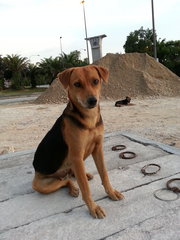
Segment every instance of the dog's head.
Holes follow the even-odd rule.
[[[107,82],[108,80],[108,74],[109,76],[107,69],[103,67],[92,65],[87,65],[89,66],[71,68],[66,70],[61,73],[58,74],[58,78],[64,87],[68,92],[68,95],[71,101],[81,106],[82,107],[90,109],[96,107],[99,101],[100,93],[100,92],[102,81]]]
[[[131,98],[127,96],[126,99],[129,104],[131,100]]]

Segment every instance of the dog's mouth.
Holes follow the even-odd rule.
[[[94,106],[89,106],[86,108],[91,109],[95,107],[96,107],[96,105]]]

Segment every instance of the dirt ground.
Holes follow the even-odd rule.
[[[105,127],[105,132],[120,131],[127,131],[141,136],[147,138],[176,147],[180,147],[180,98],[160,97],[162,98],[134,99],[132,100],[133,106],[118,107],[114,107],[114,101],[101,101],[101,111]],[[31,149],[36,147],[42,138],[50,128],[58,117],[62,112],[66,104],[43,104],[39,105],[31,103],[15,103],[13,104],[0,105],[0,154],[5,154],[5,153]]]

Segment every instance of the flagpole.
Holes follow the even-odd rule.
[[[84,0],[80,3],[82,3],[83,7],[84,23],[85,29],[85,35],[86,39],[85,37],[86,43],[87,55],[88,65],[90,63],[89,54],[88,40],[87,39],[88,37],[87,32],[86,17],[85,10],[85,6],[84,5],[85,1]]]

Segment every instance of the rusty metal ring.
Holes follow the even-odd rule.
[[[123,150],[127,147],[124,145],[116,145],[112,147],[112,151],[116,151]]]
[[[166,184],[166,187],[170,190],[176,193],[180,193],[180,188],[176,187],[170,187],[170,184],[174,181],[179,181],[180,179],[180,178],[172,178],[174,179],[170,179]]]
[[[156,164],[148,164],[144,166],[141,170],[141,172],[145,175],[153,175],[157,173],[159,171],[160,171],[161,168],[160,165]],[[150,166],[156,166],[158,169],[156,171],[152,172],[147,172],[146,169]]]
[[[136,157],[137,156],[134,152],[126,151],[127,152],[123,152],[119,154],[119,158],[120,157],[123,159],[131,159]],[[132,156],[128,156],[127,158],[126,154],[130,155]]]
[[[174,201],[178,199],[179,198],[179,194],[175,192],[172,193],[176,194],[175,195],[175,197],[171,199],[165,199],[159,196],[158,195],[159,192],[165,191],[173,192],[171,191],[170,190],[166,188],[162,188],[160,189],[159,189],[155,191],[154,192],[153,194],[156,199],[163,201],[169,202],[170,201]]]

